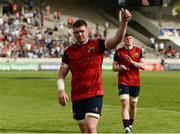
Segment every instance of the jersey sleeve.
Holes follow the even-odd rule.
[[[99,40],[99,44],[100,52],[103,53],[105,53],[103,52],[107,50],[105,46],[105,40],[99,39],[98,42]]]
[[[119,60],[118,56],[117,51],[115,51],[114,58],[113,60],[117,62],[119,62]]]
[[[66,50],[62,58],[62,62],[67,64],[68,66],[70,63],[69,59],[67,55],[67,54]]]
[[[141,48],[140,51],[140,60],[142,57],[143,59],[145,55],[143,53]]]

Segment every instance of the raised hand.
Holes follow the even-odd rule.
[[[126,9],[124,9],[122,8],[119,13],[119,17],[120,21],[129,21],[132,17],[131,13]]]

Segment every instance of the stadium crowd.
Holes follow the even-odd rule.
[[[74,41],[73,36],[72,29],[72,25],[75,20],[71,18],[68,18],[67,23],[68,24],[64,24],[64,20],[61,19],[61,14],[60,10],[55,11],[52,15],[50,12],[50,7],[48,4],[45,8],[41,8],[37,9],[33,8],[31,9],[27,8],[22,12],[17,12],[13,14],[4,14],[0,16],[0,29],[1,27],[0,36],[0,57],[6,57],[19,58],[23,57],[32,58],[41,58],[46,57],[50,58],[57,57],[61,57],[63,54],[65,49]],[[97,23],[94,29],[96,29],[90,34],[90,38],[102,38],[102,35],[99,29],[99,25]],[[106,37],[109,25],[106,22],[105,26],[104,37]],[[48,27],[45,23],[49,23],[54,26]]]
[[[55,31],[58,31],[58,28],[62,25],[60,21],[55,20],[53,23],[54,23],[54,29],[50,28],[44,26],[44,22],[46,19],[46,13],[45,11],[41,9],[37,10],[35,9],[31,9],[33,10],[25,10],[23,14],[22,12],[18,12],[14,14],[5,14],[0,17],[0,26],[1,30],[0,35],[0,56],[3,57],[12,57],[16,58],[21,57],[37,58],[48,57],[60,57],[63,53],[64,50],[67,45],[67,43],[65,39],[62,41],[56,38]],[[57,27],[57,21],[59,25]]]
[[[180,57],[180,53],[173,47],[172,46],[172,45],[159,40],[155,40],[155,38],[151,37],[149,40],[149,46],[154,49],[158,57],[159,56],[163,56],[163,58],[174,58],[179,59]]]
[[[51,11],[51,7],[48,5],[44,6],[44,5],[37,8],[33,7],[32,3],[30,3],[29,7],[25,4],[23,10],[19,10],[15,9],[16,11],[12,14],[4,14],[0,16],[0,57],[20,58],[24,57],[29,58],[41,58],[45,57],[48,58],[61,57],[63,54],[65,49],[74,41],[72,29],[72,26],[75,20],[73,18],[69,18],[66,20],[61,19],[61,10],[56,10],[53,14]],[[179,58],[179,52],[173,49],[172,54],[170,51],[165,49],[163,42],[155,42],[152,37],[150,40],[150,47],[153,47],[157,53],[165,58]],[[108,33],[109,23],[105,22],[104,26],[104,30],[100,29],[98,24],[96,24],[90,33],[89,38],[106,38]],[[109,56],[112,57],[115,51],[113,50],[105,53],[105,56]],[[67,23],[64,22],[67,21]]]

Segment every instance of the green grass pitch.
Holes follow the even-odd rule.
[[[6,132],[45,133],[78,133],[79,129],[76,124],[76,123],[72,118],[71,104],[70,101],[66,107],[62,107],[58,104],[57,97],[56,82],[57,72],[47,71],[41,71],[37,72],[29,71],[18,72],[14,71],[15,72],[0,72],[0,133]],[[180,133],[180,72],[141,72],[142,85],[138,105],[138,111],[136,120],[135,120],[133,128],[135,133]],[[119,133],[123,132],[123,127],[120,114],[121,107],[117,89],[117,73],[110,71],[103,71],[103,85],[105,90],[104,103],[102,111],[102,116],[99,122],[98,129],[98,133]],[[68,75],[66,82],[66,90],[70,96],[70,75]]]

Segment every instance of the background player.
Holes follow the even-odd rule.
[[[138,98],[140,90],[140,82],[139,69],[144,69],[143,59],[142,50],[139,48],[135,46],[133,39],[133,35],[129,33],[126,33],[126,34],[123,41],[124,41],[124,45],[123,47],[116,50],[114,57],[113,66],[113,71],[119,72],[118,75],[118,82],[119,94],[121,99],[122,109],[122,116],[123,124],[125,129],[125,133],[130,133],[132,130],[132,125],[136,115],[136,113]]]

